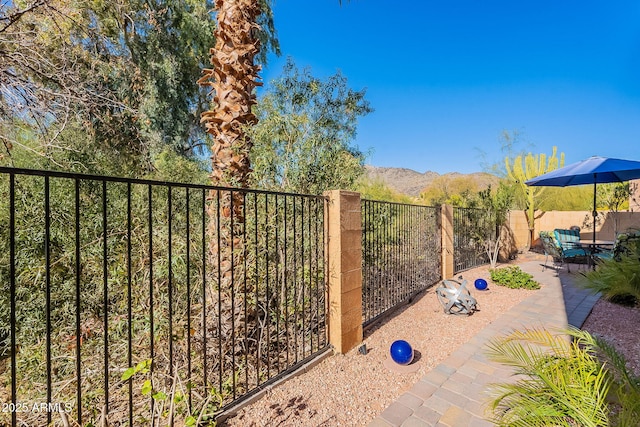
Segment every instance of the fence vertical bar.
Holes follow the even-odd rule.
[[[259,289],[259,246],[258,231],[259,225],[258,208],[259,210],[258,201],[258,197],[257,193],[253,193],[254,205],[254,249],[255,255],[254,272],[255,294],[256,315],[257,321],[259,324],[260,314],[260,302],[259,298],[260,294]],[[262,334],[264,333],[261,328],[258,333],[256,351],[256,365],[255,369],[256,373],[256,385],[260,385],[260,364],[261,356]]]
[[[371,277],[375,277],[375,267],[372,268],[368,261],[373,259],[372,252],[373,249],[371,235],[372,227],[372,205],[369,200],[361,199],[362,215],[362,247],[363,251],[362,256],[362,289],[363,311],[363,324],[371,317],[372,307]]]
[[[104,339],[103,343],[104,347],[104,361],[105,391],[105,409],[104,413],[108,415],[109,411],[109,351],[108,346],[109,342],[108,337],[108,270],[107,262],[108,258],[108,248],[107,207],[107,185],[106,180],[102,180],[102,203],[103,247],[103,289],[104,311],[103,323],[104,333]]]
[[[246,213],[247,211],[247,203],[246,192],[242,191],[243,202],[242,206],[243,212],[243,220],[242,224],[243,244],[243,290],[244,296],[243,301],[244,305],[243,309],[244,315],[245,350],[249,348],[248,341],[249,343],[248,334],[248,309],[247,302],[248,298],[247,291],[247,242],[247,231],[246,227],[247,217]],[[249,388],[249,352],[245,352],[245,387]]]
[[[284,224],[283,228],[284,240],[284,254],[283,277],[283,300],[285,312],[284,320],[285,336],[286,363],[288,367],[290,365],[289,352],[290,339],[289,334],[289,322],[288,299],[288,255],[287,251],[288,247],[288,240],[289,236],[288,231],[287,222],[288,215],[287,211],[288,203],[288,198],[285,194],[284,199]]]
[[[172,230],[173,226],[172,215],[172,186],[167,186],[167,208],[168,248],[168,273],[167,282],[168,304],[168,328],[169,362],[169,374],[173,381],[175,381],[174,375],[173,352],[174,348],[173,347],[173,272],[172,268],[173,258],[173,235]]]
[[[51,260],[50,247],[50,225],[50,181],[49,176],[44,176],[44,192],[45,216],[44,220],[45,234],[45,292],[46,304],[45,302],[46,334],[46,369],[47,375],[46,394],[47,404],[50,404],[52,399],[52,383],[51,378],[52,374],[51,335],[51,285],[50,264]],[[47,411],[47,424],[51,424],[51,411]]]
[[[394,231],[395,237],[394,248],[396,268],[399,273],[394,279],[394,284],[393,289],[395,290],[394,295],[394,304],[397,304],[399,301],[399,295],[402,290],[400,281],[403,275],[402,269],[401,258],[402,256],[401,251],[401,247],[399,243],[401,239],[402,213],[402,207],[399,205],[395,205],[395,210],[396,220],[394,225],[395,229]]]
[[[419,229],[420,225],[420,221],[419,216],[420,212],[417,207],[412,207],[411,226],[410,224],[411,235],[410,240],[412,243],[410,247],[411,254],[409,259],[421,259],[421,257],[417,250],[419,246],[420,237],[420,233]],[[412,262],[412,275],[415,279],[414,284],[412,290],[417,290],[419,286],[418,282],[420,277],[423,277],[420,274],[420,266],[424,264],[424,263],[417,264]]]
[[[403,298],[403,296],[406,292],[406,271],[405,258],[406,252],[403,244],[406,230],[405,227],[406,218],[405,213],[405,206],[400,204],[397,205],[398,215],[397,233],[398,237],[396,245],[398,256],[399,272],[398,281],[401,283],[397,283],[396,287],[397,291],[396,298],[396,303],[400,303]]]
[[[265,207],[264,205],[266,235],[265,244],[266,261],[265,270],[265,295],[266,299],[265,310],[266,325],[267,343],[266,347],[267,351],[267,378],[270,378],[271,360],[270,356],[271,350],[270,351],[271,343],[271,330],[270,307],[271,298],[269,284],[270,286],[270,265],[269,260],[270,250],[269,246],[270,238],[268,223],[269,213],[269,199],[268,195],[265,195]],[[277,221],[276,223],[276,229],[275,234],[276,246],[277,248]],[[276,216],[276,222],[277,220],[277,214]]]
[[[190,269],[191,265],[191,254],[190,250],[191,244],[191,238],[190,231],[191,227],[190,208],[190,193],[189,188],[185,188],[185,196],[186,210],[185,214],[186,224],[185,234],[186,244],[186,287],[187,299],[186,303],[187,319],[186,333],[187,341],[187,356],[188,390],[188,407],[191,412],[192,408],[192,389],[191,385],[192,381],[191,340],[192,333],[191,318],[191,273]]]
[[[381,242],[381,263],[385,266],[389,266],[388,258],[387,241],[388,243],[387,235],[387,231],[388,223],[390,219],[387,213],[389,209],[389,205],[387,204],[382,207],[382,213],[384,220],[383,220],[380,232],[376,234],[382,237]],[[388,300],[387,302],[388,294],[387,290],[388,288],[387,282],[388,278],[388,274],[383,274],[380,281],[381,282],[380,291],[381,289],[380,302],[381,306],[388,306]]]
[[[128,334],[127,353],[127,361],[128,367],[132,367],[133,363],[133,357],[132,359],[133,349],[132,344],[133,338],[132,321],[133,323],[132,308],[132,241],[131,237],[132,229],[132,217],[131,194],[132,186],[129,181],[127,184],[127,300],[128,304],[127,315]],[[133,425],[133,378],[128,378],[128,410],[129,426]]]
[[[381,299],[383,298],[382,291],[382,287],[384,278],[381,272],[380,264],[383,263],[381,259],[384,255],[383,244],[381,237],[382,230],[377,225],[378,220],[381,216],[382,209],[381,204],[372,202],[370,204],[373,217],[369,220],[372,221],[370,234],[374,239],[376,243],[375,250],[375,260],[372,264],[375,266],[374,271],[378,286],[375,286],[372,295],[372,301],[371,305],[372,309],[370,318],[376,315],[379,309]],[[386,223],[383,219],[382,224]]]
[[[221,303],[222,299],[221,288],[221,255],[220,251],[221,243],[221,238],[220,234],[221,230],[221,210],[220,201],[221,203],[220,191],[216,191],[216,225],[217,237],[216,235],[217,243],[217,288],[218,298],[217,310],[218,322],[218,329],[217,333],[218,337],[219,376],[218,381],[218,390],[222,390],[224,356],[222,352],[222,334]]]
[[[369,254],[369,242],[366,237],[368,232],[369,217],[368,212],[368,202],[362,199],[362,213],[363,217],[362,222],[362,238],[363,260],[363,269],[362,273],[363,285],[363,316],[365,320],[370,312],[370,294],[366,286],[369,282],[369,269],[365,267],[367,258]]]
[[[400,273],[399,278],[400,282],[397,287],[398,291],[397,302],[401,301],[402,297],[407,291],[407,282],[406,280],[407,276],[405,259],[406,261],[406,248],[404,247],[404,243],[406,232],[406,209],[404,205],[397,205],[399,211],[398,234],[397,248],[398,252],[399,268]]]
[[[202,341],[202,351],[203,355],[202,359],[203,367],[203,388],[205,392],[207,389],[207,358],[207,320],[206,310],[207,306],[206,291],[206,275],[207,255],[206,232],[207,209],[206,200],[206,191],[203,187],[201,194],[201,206],[200,213],[202,217],[201,230],[202,260],[202,279],[201,296],[203,309],[201,318],[202,332],[203,336]]]
[[[297,212],[296,199],[292,197],[293,221],[293,246],[292,250],[293,254],[293,300],[293,347],[295,364],[298,360],[298,354],[297,325],[298,317],[297,297],[298,285],[297,281],[298,277],[297,258],[297,244],[298,240],[297,223]]]
[[[388,262],[386,265],[392,266],[392,269],[395,270],[393,240],[393,230],[394,230],[392,222],[396,218],[393,218],[393,204],[388,206],[389,221],[386,227],[386,232],[387,234],[385,240],[386,251],[386,255]],[[392,307],[394,302],[393,295],[393,279],[392,275],[387,275],[387,284],[386,288],[389,291],[385,292],[387,299],[387,304]]]
[[[316,317],[318,324],[318,330],[320,330],[320,304],[321,300],[320,293],[320,288],[319,284],[320,280],[320,267],[318,264],[318,257],[319,245],[317,242],[315,248],[316,270],[315,282],[316,288],[316,293],[315,297],[316,303]],[[315,227],[316,243],[319,232],[319,221],[315,221]],[[316,219],[319,215],[319,204],[317,199],[315,205]],[[318,333],[317,339],[317,343],[319,349],[321,345],[320,342],[320,335]],[[324,220],[321,228],[323,236],[324,236]],[[326,268],[326,263],[323,256],[323,263],[322,261],[323,268]],[[324,199],[323,201],[322,211],[324,214]],[[321,245],[324,250],[324,239],[323,237],[322,245]]]
[[[236,399],[236,390],[237,388],[235,371],[236,367],[235,349],[236,345],[235,314],[235,270],[236,268],[234,255],[235,251],[234,242],[235,238],[234,233],[235,228],[234,199],[234,191],[231,189],[229,199],[231,204],[230,209],[231,209],[230,218],[230,243],[229,241],[230,249],[230,260],[231,264],[230,273],[231,277],[230,284],[231,314],[230,318],[231,320],[231,359],[232,357],[231,369],[233,393],[233,398]],[[227,249],[225,243],[225,251]]]
[[[148,210],[149,254],[149,329],[151,370],[150,379],[153,385],[153,378],[152,374],[155,366],[155,350],[154,346],[155,342],[154,331],[154,300],[153,296],[154,284],[153,263],[154,259],[153,254],[153,191],[151,184],[147,185],[148,191]],[[152,396],[150,398],[151,425],[153,425],[155,418],[155,401]]]
[[[373,253],[371,258],[363,257],[364,260],[370,259],[373,267],[370,277],[367,281],[363,283],[363,286],[367,286],[370,301],[369,305],[370,309],[368,317],[369,318],[373,317],[377,311],[378,300],[381,286],[380,282],[382,278],[379,272],[378,264],[381,253],[380,246],[379,231],[376,225],[377,218],[379,218],[379,212],[380,208],[378,204],[366,200],[368,211],[370,212],[368,233],[364,234],[365,238],[371,236]],[[380,285],[374,287],[371,291],[371,284],[374,278]]]
[[[380,285],[373,288],[373,292],[369,292],[371,301],[370,305],[371,309],[368,321],[377,314],[379,304],[379,300],[381,296],[381,283],[382,277],[381,277],[379,265],[382,252],[381,247],[381,241],[379,238],[379,230],[374,223],[380,216],[380,204],[367,201],[370,212],[371,210],[370,225],[370,230],[368,235],[372,237],[372,240],[376,242],[374,248],[374,258],[372,258],[372,264],[374,267],[373,271]],[[366,285],[371,286],[371,281],[368,281]]]
[[[280,235],[279,230],[280,225],[278,203],[278,196],[276,193],[275,198],[275,253],[276,261],[274,278],[275,284],[274,292],[276,292],[276,306],[280,311],[281,305],[281,295],[277,287],[280,276],[279,273],[281,262],[277,262],[280,260],[280,248],[279,239]],[[276,343],[276,370],[279,371],[280,369],[280,321],[279,323],[280,316],[276,314],[276,337],[275,335]]]
[[[413,290],[415,279],[414,271],[413,270],[415,263],[411,262],[413,253],[412,249],[413,243],[413,238],[412,226],[414,225],[412,219],[413,208],[410,206],[405,206],[405,212],[406,216],[405,223],[406,228],[405,233],[405,241],[403,244],[405,248],[406,272],[408,279],[408,285],[407,290],[410,294]]]
[[[82,382],[81,365],[81,274],[81,264],[80,260],[81,256],[80,225],[80,181],[77,177],[74,181],[75,197],[75,201],[74,205],[75,211],[74,215],[75,219],[75,287],[76,335],[76,395],[77,421],[79,425],[82,425],[82,390],[81,386]]]
[[[370,258],[373,269],[366,269],[370,271],[367,281],[362,284],[368,288],[369,309],[368,319],[369,318],[373,317],[377,311],[378,301],[377,301],[380,297],[380,290],[381,286],[375,286],[372,291],[371,287],[373,277],[379,284],[382,278],[379,272],[380,270],[378,265],[381,252],[380,243],[380,239],[378,239],[379,231],[376,226],[376,221],[379,216],[380,207],[379,204],[366,200],[365,199],[366,206],[369,213],[368,226],[368,231],[364,234],[364,238],[371,237],[370,247],[373,252],[371,257],[364,257],[365,262]]]
[[[12,172],[9,177],[10,182],[9,185],[9,206],[10,210],[9,215],[9,233],[10,237],[9,241],[10,261],[10,324],[11,358],[11,402],[14,408],[17,406],[17,385],[16,376],[17,372],[16,348],[16,287],[15,275],[16,273],[15,262],[15,231],[15,176]],[[12,427],[17,426],[17,411],[11,411]]]
[[[311,201],[309,198],[307,205],[307,218],[306,225],[307,223],[308,249],[308,258],[309,262],[308,267],[308,272],[309,278],[308,282],[309,302],[309,312],[308,327],[311,327],[311,300],[312,278],[312,261],[311,250],[313,242],[311,234]],[[304,321],[306,317],[305,313],[304,302],[305,296],[303,292],[303,319],[302,330],[305,331],[305,323]],[[303,359],[305,356],[304,350],[306,343],[303,336]],[[310,340],[310,354],[313,353],[313,346]],[[312,338],[313,334],[311,332],[308,337]],[[304,245],[303,248],[304,251]],[[304,275],[304,269],[303,272]]]
[[[396,272],[398,271],[397,242],[397,234],[399,217],[398,216],[398,210],[397,205],[393,204],[391,205],[392,211],[393,221],[390,225],[391,227],[391,234],[390,238],[391,242],[391,263],[393,267]],[[397,303],[396,295],[397,295],[396,277],[394,275],[390,277],[391,300],[391,304],[394,305]]]

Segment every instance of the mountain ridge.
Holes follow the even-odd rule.
[[[365,169],[367,177],[372,180],[379,180],[389,187],[398,192],[413,197],[418,197],[422,191],[430,185],[437,178],[441,176],[447,176],[453,178],[464,176],[471,177],[476,180],[481,188],[485,188],[498,182],[499,178],[497,176],[484,172],[479,172],[468,174],[464,174],[457,172],[452,172],[440,175],[438,172],[428,171],[422,173],[411,169],[398,167],[382,167],[369,165],[365,165]]]

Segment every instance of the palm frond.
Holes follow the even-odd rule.
[[[536,364],[542,359],[550,355],[560,357],[564,357],[569,354],[570,348],[567,340],[559,334],[555,335],[545,329],[533,329],[517,330],[513,331],[505,336],[491,340],[488,344],[486,353],[489,358],[499,363],[518,368],[520,373],[525,373],[535,369]]]
[[[558,330],[554,333],[543,329],[528,329],[512,332],[503,337],[492,340],[488,345],[487,358],[516,368],[517,373],[524,374],[526,378],[513,383],[491,385],[490,392],[491,403],[490,408],[492,421],[501,426],[514,426],[518,425],[535,426],[600,426],[609,424],[610,407],[607,398],[614,380],[604,364],[597,357],[599,346],[597,339],[584,332],[574,328]]]

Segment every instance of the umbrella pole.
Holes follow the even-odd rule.
[[[598,175],[594,173],[594,177],[593,198],[593,213],[592,211],[593,217],[593,243],[595,249],[596,235],[596,219],[597,215],[596,204],[596,175]]]

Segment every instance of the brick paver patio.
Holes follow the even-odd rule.
[[[468,426],[473,427],[494,425],[485,419],[486,397],[484,393],[488,384],[502,381],[512,376],[512,369],[487,360],[483,353],[485,344],[493,337],[524,327],[565,328],[569,324],[580,328],[589,314],[598,297],[575,287],[573,282],[576,272],[567,273],[565,269],[559,272],[553,268],[542,269],[542,263],[538,260],[521,263],[520,269],[531,274],[543,285],[540,290],[505,313],[468,342],[456,350],[442,363],[429,372],[407,392],[402,395],[369,424],[370,427],[385,427],[392,426],[415,427],[419,426],[458,427]]]

